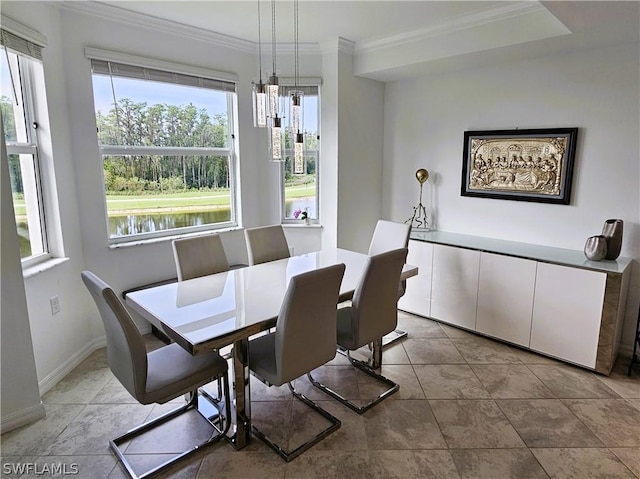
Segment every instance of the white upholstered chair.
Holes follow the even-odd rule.
[[[407,254],[407,248],[402,248],[369,257],[364,274],[356,289],[350,306],[338,309],[337,334],[337,344],[346,351],[350,362],[356,368],[388,385],[389,389],[363,406],[359,406],[345,398],[337,392],[315,380],[309,373],[308,376],[312,384],[353,410],[361,414],[399,389],[397,384],[379,374],[367,364],[351,357],[349,352],[376,341],[395,329],[397,322],[397,291],[401,273]]]
[[[246,240],[249,265],[253,265],[286,258],[290,257],[289,247],[281,225],[273,225],[263,227],[249,228],[244,231]]]
[[[176,344],[170,344],[148,353],[141,335],[128,312],[118,297],[110,287],[93,273],[84,270],[80,276],[92,296],[99,311],[106,332],[108,363],[113,374],[134,398],[141,404],[165,403],[185,394],[191,395],[188,403],[137,427],[110,441],[110,446],[129,477],[143,479],[154,475],[205,446],[218,441],[226,435],[230,424],[230,402],[227,362],[214,352],[193,356]],[[203,415],[213,429],[209,439],[188,450],[141,474],[136,474],[119,445],[127,442],[149,430],[189,410],[198,408],[198,388],[216,379],[223,382],[224,398],[224,416],[219,401],[203,392],[202,394],[219,410],[215,420]]]
[[[339,264],[293,276],[290,280],[287,291],[278,316],[275,332],[251,340],[248,347],[249,359],[249,366],[255,376],[268,385],[280,386],[287,383],[294,396],[320,414],[330,422],[330,426],[310,440],[290,451],[285,450],[270,439],[253,424],[252,432],[288,462],[339,428],[341,424],[339,420],[294,389],[291,381],[323,365],[335,357],[337,336],[337,305],[340,286],[345,270],[345,264]]]
[[[191,237],[173,240],[172,245],[178,278],[179,281],[186,280],[202,276],[228,271],[230,268],[220,236],[216,234],[211,234],[207,235]]]

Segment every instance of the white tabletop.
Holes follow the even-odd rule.
[[[292,257],[217,274],[132,292],[126,295],[126,304],[153,324],[160,327],[175,341],[193,354],[226,346],[234,341],[274,326],[290,278],[296,274],[344,262],[346,268],[340,291],[341,297],[346,297],[353,293],[363,273],[368,255],[335,248]],[[417,267],[404,265],[402,279],[417,275]]]

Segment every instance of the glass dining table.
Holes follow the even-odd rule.
[[[248,338],[253,335],[274,327],[291,277],[304,272],[344,262],[346,268],[340,291],[340,302],[351,298],[364,272],[368,255],[338,248],[330,248],[319,251],[188,280],[130,292],[125,297],[128,306],[190,353],[194,355],[232,345],[234,412],[231,441],[238,450],[249,444],[251,437],[250,381],[248,358]],[[378,368],[382,352],[382,340],[374,342],[373,366]],[[404,265],[401,280],[417,275],[418,270],[416,266]]]

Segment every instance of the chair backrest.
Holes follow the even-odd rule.
[[[351,312],[351,333],[354,340],[360,347],[393,331],[397,324],[397,313],[398,287],[403,266],[408,252],[407,248],[401,248],[369,257],[364,274],[356,288],[352,301]]]
[[[277,373],[282,383],[290,381],[324,364],[334,358],[336,353],[337,335],[337,306],[340,287],[345,269],[345,264],[338,264],[293,276],[290,280],[285,298],[281,307],[277,322],[275,336],[276,365]]]
[[[407,248],[411,229],[410,224],[399,223],[383,220],[378,220],[372,238],[369,248],[368,255],[376,255],[385,252],[401,248]]]
[[[230,268],[220,236],[216,234],[193,237],[173,240],[172,244],[178,279],[180,281],[222,272],[230,270]]]
[[[143,398],[146,388],[147,366],[147,357],[146,348],[142,337],[128,312],[114,291],[103,281],[90,271],[83,271],[80,276],[91,294],[97,306],[106,332],[108,363],[111,371],[132,396],[137,399]]]
[[[253,265],[290,257],[288,244],[281,225],[268,226],[246,229],[245,232],[249,265]]]

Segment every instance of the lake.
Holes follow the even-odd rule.
[[[109,234],[111,238],[137,234],[147,233],[185,227],[203,225],[231,221],[230,208],[217,208],[216,210],[208,211],[182,212],[155,214],[144,214],[113,216],[108,217],[109,229]],[[304,211],[306,207],[311,218],[316,217],[315,198],[299,198],[286,202],[286,217],[292,217],[293,212],[298,209]]]

